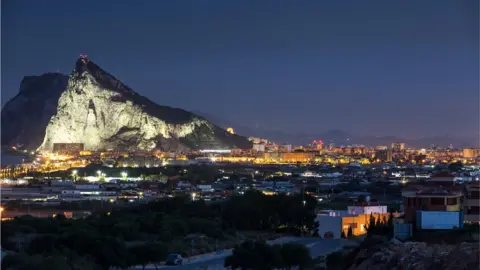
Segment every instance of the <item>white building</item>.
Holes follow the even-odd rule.
[[[257,143],[253,144],[253,150],[257,151],[258,152],[265,152],[265,145],[263,144],[255,144]]]
[[[366,215],[373,214],[384,214],[388,213],[388,211],[387,206],[348,206],[347,210],[349,215],[353,215],[368,214]]]

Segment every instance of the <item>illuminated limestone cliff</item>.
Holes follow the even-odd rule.
[[[167,151],[213,148],[250,148],[251,144],[245,137],[234,135],[212,124],[203,118],[181,109],[158,105],[137,93],[103,70],[91,61],[85,58],[80,58],[68,80],[68,84],[59,99],[56,113],[51,118],[46,128],[43,142],[38,150],[43,151],[52,151],[54,143],[83,143],[86,150],[118,149],[127,150],[142,150],[159,149]]]

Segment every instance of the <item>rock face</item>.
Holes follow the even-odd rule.
[[[144,150],[159,149],[165,151],[214,148],[251,148],[251,143],[244,137],[231,134],[200,117],[184,110],[158,105],[137,93],[88,59],[80,58],[68,80],[65,90],[61,93],[55,113],[51,118],[46,128],[44,138],[38,150],[43,151],[52,151],[54,143],[83,143],[86,150],[101,150],[105,149],[128,150]]]
[[[358,254],[355,260],[356,264],[349,268],[350,270],[377,269],[403,269],[407,270],[446,269],[462,269],[467,270],[472,269],[479,269],[479,259],[480,253],[478,243],[464,243],[457,245],[431,245],[421,242],[407,242],[398,244],[390,243],[381,245],[371,249],[365,249]]]
[[[30,76],[24,77],[20,85],[20,92],[12,99],[6,103],[1,113],[1,133],[2,145],[22,145],[28,149],[36,149],[42,142],[45,135],[45,130],[51,118],[56,112],[59,98],[67,86],[68,76],[58,73],[49,73],[39,76]]]

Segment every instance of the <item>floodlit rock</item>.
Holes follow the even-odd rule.
[[[251,148],[251,143],[244,137],[232,134],[212,124],[203,118],[184,110],[155,104],[147,98],[140,95],[114,77],[86,58],[79,58],[65,88],[57,102],[56,111],[50,119],[44,133],[43,141],[38,150],[43,151],[52,151],[54,143],[83,143],[86,150],[101,150],[106,149],[129,150],[147,150],[158,149],[166,151],[183,151],[191,149],[222,148]],[[16,140],[12,139],[9,144]]]

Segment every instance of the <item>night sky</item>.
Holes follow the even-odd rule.
[[[291,132],[318,132],[336,129],[362,135],[392,135],[410,137],[441,135],[472,136],[479,132],[479,1],[430,0],[394,1],[280,1],[160,1],[92,0],[74,1],[2,0],[2,48],[2,105],[17,93],[22,76],[57,71],[69,74],[78,56],[84,52],[92,60],[141,94],[160,104],[208,113],[241,124]]]

